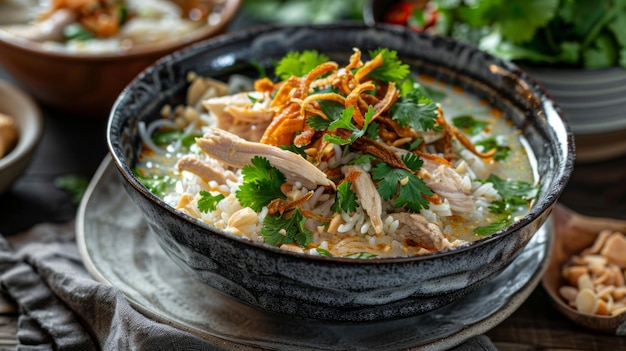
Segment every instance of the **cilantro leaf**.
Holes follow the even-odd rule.
[[[491,174],[486,181],[491,182],[502,198],[505,201],[513,205],[527,205],[528,201],[536,198],[539,192],[539,188],[527,182],[510,180],[504,180],[493,174]]]
[[[312,234],[304,225],[306,218],[301,212],[298,206],[294,210],[281,215],[269,215],[265,217],[261,231],[264,238],[265,243],[274,246],[279,246],[283,244],[296,244],[302,247],[308,246],[312,239]]]
[[[395,168],[384,162],[377,164],[372,171],[373,178],[378,181],[378,191],[381,197],[385,200],[389,200],[396,196],[395,207],[405,207],[408,211],[418,212],[422,209],[429,209],[429,202],[421,195],[432,196],[432,191],[427,187],[424,181],[411,172],[404,169]],[[409,163],[413,163],[413,167],[417,164],[411,156]],[[407,159],[402,158],[406,163]]]
[[[332,257],[333,255],[328,250],[321,248],[316,248],[315,250],[319,255],[323,256]]]
[[[141,183],[145,186],[153,193],[158,196],[162,196],[168,188],[175,185],[176,180],[168,176],[157,176],[155,175],[151,177],[143,176],[136,167],[133,171],[136,176]]]
[[[197,205],[200,212],[206,213],[211,211],[215,211],[217,207],[217,204],[226,197],[222,194],[212,195],[209,191],[202,190],[198,193],[202,196],[198,201]]]
[[[487,122],[479,120],[470,115],[461,115],[452,118],[453,125],[461,130],[465,133],[469,135],[476,135],[486,128],[489,124]]]
[[[351,135],[346,139],[343,138],[337,135],[328,134],[324,135],[324,140],[339,145],[346,145],[350,144],[365,134],[367,130],[374,113],[373,106],[370,105],[364,117],[364,124],[361,129],[357,128],[352,122],[352,117],[354,110],[353,106],[344,109],[340,117],[329,124],[327,130],[331,131],[340,128],[352,131]]]
[[[345,213],[350,213],[355,211],[357,206],[357,197],[356,193],[350,190],[352,183],[348,181],[344,181],[337,188],[335,203],[331,206],[331,210],[336,213],[347,212]]]
[[[80,203],[88,187],[89,183],[89,179],[85,177],[77,175],[71,174],[59,176],[54,179],[54,185],[58,188],[66,191],[70,193],[72,201],[72,203],[76,204]]]
[[[386,48],[380,48],[369,52],[371,58],[375,58],[379,53],[382,56],[383,64],[370,72],[369,77],[383,81],[388,81],[399,83],[407,77],[410,72],[410,68],[408,64],[404,64],[397,56],[397,52]]]
[[[269,204],[273,200],[278,198],[287,199],[281,190],[281,185],[285,183],[286,177],[277,168],[273,167],[267,158],[256,156],[251,159],[251,164],[245,166],[242,170],[243,182],[235,194],[242,206],[249,207],[258,212],[265,206]]]
[[[301,156],[304,158],[308,157],[307,156],[307,154],[305,152],[303,147],[299,147],[294,144],[289,144],[291,145],[282,145],[280,148],[283,150],[289,151],[296,154]]]
[[[399,98],[390,110],[390,116],[398,122],[401,126],[407,126],[407,125],[416,130],[427,130],[435,128],[435,121],[438,116],[437,109],[437,105],[428,97],[424,95],[418,90],[414,89]]]
[[[275,72],[278,77],[283,80],[287,79],[292,76],[301,77],[305,76],[311,70],[321,64],[330,60],[326,55],[318,53],[316,50],[306,50],[301,52],[295,51],[290,52],[277,63],[275,68]]]
[[[494,137],[490,137],[477,142],[474,145],[483,147],[485,152],[496,148],[496,152],[493,157],[494,160],[503,160],[507,158],[511,151],[510,146],[504,146],[499,144]]]
[[[480,236],[487,236],[492,234],[504,228],[510,224],[511,222],[512,224],[512,219],[510,219],[506,217],[505,217],[500,220],[492,223],[491,224],[474,229],[473,233]]]
[[[188,148],[195,143],[195,139],[203,135],[196,133],[185,135],[183,130],[168,130],[166,131],[157,132],[152,135],[152,139],[155,144],[159,146],[164,146],[175,142],[180,140],[182,145]]]
[[[366,252],[361,252],[353,254],[344,256],[344,257],[348,258],[363,259],[378,257],[377,256],[377,255],[372,253]]]

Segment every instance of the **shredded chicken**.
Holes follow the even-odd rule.
[[[399,225],[396,231],[396,234],[410,241],[414,244],[422,247],[430,251],[435,251],[458,246],[459,245],[465,242],[461,240],[455,240],[453,244],[445,237],[437,224],[429,222],[426,218],[419,214],[406,212],[399,212],[388,215],[393,219],[398,221]]]
[[[250,141],[260,141],[265,131],[274,117],[274,113],[272,110],[259,107],[253,108],[253,104],[249,96],[249,92],[232,95],[212,98],[204,101],[203,105],[217,119],[217,127]]]
[[[383,232],[383,225],[381,217],[382,211],[382,200],[373,181],[368,172],[365,171],[359,167],[350,165],[342,166],[342,172],[347,175],[353,172],[358,172],[358,176],[354,179],[352,187],[360,200],[361,205],[368,215],[377,235]]]
[[[215,128],[210,128],[203,138],[199,138],[195,141],[205,153],[226,165],[238,168],[242,168],[249,163],[254,156],[261,156],[267,158],[273,166],[277,168],[286,176],[287,180],[291,183],[299,182],[309,189],[313,189],[320,185],[335,188],[335,184],[321,171],[312,164],[300,156],[288,151],[286,151],[274,146],[248,141],[228,132]]]
[[[203,161],[192,155],[186,155],[179,159],[176,166],[179,171],[187,171],[197,175],[206,181],[213,180],[220,184],[225,184],[227,179],[232,181],[236,181],[237,177],[232,171],[226,170],[217,161],[210,159],[206,161]]]

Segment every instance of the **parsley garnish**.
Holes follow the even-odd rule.
[[[482,236],[487,236],[492,234],[504,228],[510,224],[511,222],[512,224],[512,219],[505,217],[503,217],[503,218],[486,226],[476,228],[473,232],[477,235]]]
[[[261,211],[262,207],[267,205],[273,200],[277,198],[287,199],[281,190],[281,186],[286,180],[285,176],[277,168],[273,167],[267,158],[256,156],[251,159],[251,164],[244,166],[242,170],[243,181],[236,193],[236,197],[242,206],[249,207],[258,212]]]
[[[463,115],[452,118],[452,122],[454,126],[460,129],[465,133],[469,135],[476,135],[486,128],[489,124],[487,122],[479,120],[470,115]]]
[[[297,206],[293,211],[288,212],[282,215],[269,215],[265,217],[261,231],[264,238],[265,243],[274,246],[279,246],[283,244],[291,244],[295,243],[302,247],[308,246],[312,239],[312,234],[304,225],[306,218],[301,212]]]
[[[375,58],[378,54],[382,54],[383,65],[380,66],[371,71],[368,75],[369,77],[383,81],[390,81],[399,83],[405,79],[409,75],[410,71],[409,65],[402,62],[397,56],[397,52],[386,48],[381,48],[369,52],[371,58]]]
[[[328,250],[321,248],[316,248],[315,251],[321,256],[325,256],[330,257],[334,256]]]
[[[313,50],[306,50],[301,52],[294,51],[290,52],[277,63],[275,68],[275,72],[278,77],[283,80],[287,79],[292,76],[302,77],[308,74],[312,69],[325,62],[329,61],[328,57]]]
[[[347,212],[345,213],[350,213],[355,211],[357,206],[357,197],[356,193],[350,190],[352,183],[348,181],[343,181],[337,188],[335,203],[331,206],[331,210],[336,213]]]
[[[402,159],[406,166],[413,171],[413,172],[404,169],[395,168],[384,162],[378,163],[372,171],[372,175],[374,179],[378,180],[378,191],[382,198],[386,200],[390,200],[397,195],[395,202],[396,207],[404,207],[408,210],[418,212],[422,209],[429,209],[429,202],[421,195],[432,196],[433,192],[426,186],[425,182],[413,173],[419,169],[423,162],[418,156],[408,152]]]
[[[198,201],[197,205],[200,212],[206,213],[211,211],[215,211],[217,207],[217,204],[226,197],[222,194],[212,195],[209,191],[202,190],[198,193],[202,196]]]

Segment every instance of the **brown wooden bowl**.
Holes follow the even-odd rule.
[[[614,335],[626,336],[626,312],[615,316],[602,316],[583,313],[569,306],[559,294],[559,288],[567,283],[562,276],[562,267],[573,255],[577,254],[594,243],[600,231],[604,229],[609,229],[626,233],[626,221],[615,219],[584,216],[573,211],[558,203],[553,210],[553,217],[555,225],[555,240],[552,254],[546,271],[542,279],[542,284],[552,300],[554,307],[574,323],[593,330]]]

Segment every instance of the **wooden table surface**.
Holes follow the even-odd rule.
[[[77,207],[68,193],[56,187],[53,182],[57,177],[72,174],[89,179],[107,153],[105,133],[107,120],[69,117],[42,106],[45,117],[45,132],[32,163],[25,173],[10,190],[0,196],[0,233],[7,236],[24,231],[38,223],[47,222],[64,223],[75,218]],[[500,350],[626,350],[626,338],[599,334],[579,327],[568,320],[552,307],[543,288],[539,285],[523,305],[507,319],[486,334]],[[573,175],[559,202],[582,214],[606,216],[626,219],[626,156],[621,158],[597,163],[577,164]],[[15,350],[16,330],[16,314],[0,312],[0,350]],[[11,80],[0,66],[0,79]]]

